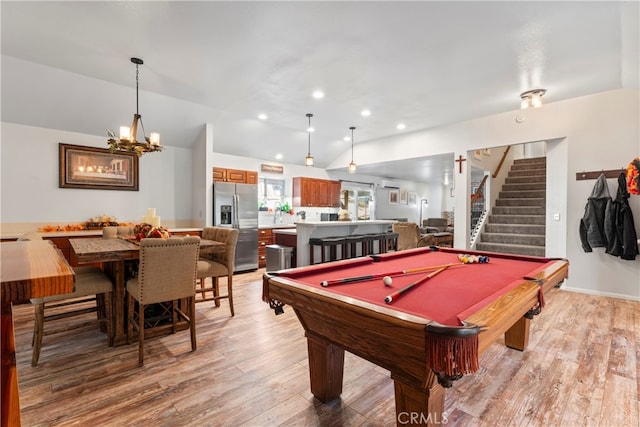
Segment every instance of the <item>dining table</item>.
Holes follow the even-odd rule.
[[[18,241],[0,243],[0,262],[2,267],[0,271],[1,291],[0,326],[1,370],[0,374],[1,382],[1,405],[0,412],[1,426],[21,426],[17,368],[16,362],[12,304],[28,303],[30,299],[73,292],[75,277],[74,271],[62,254],[50,241]]]
[[[140,251],[140,243],[132,238],[99,238],[75,238],[69,239],[71,250],[71,261],[73,265],[94,264],[101,264],[102,268],[111,279],[114,285],[112,300],[112,318],[113,345],[118,346],[126,344],[126,312],[127,314],[125,292],[127,276],[127,263],[134,263],[139,259]],[[200,252],[218,253],[224,252],[226,248],[226,243],[205,239],[200,239]],[[156,331],[145,332],[145,336],[152,336],[163,333],[162,328],[157,328]]]

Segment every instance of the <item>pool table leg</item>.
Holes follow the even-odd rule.
[[[521,317],[512,327],[505,332],[505,345],[511,348],[518,349],[516,350],[524,351],[528,345],[529,337],[530,323],[530,319],[525,317]]]
[[[391,377],[394,381],[396,414],[396,423],[399,427],[401,425],[422,426],[433,426],[447,424],[443,417],[445,393],[444,389],[438,382],[435,374],[431,372],[427,380],[425,388],[418,387],[407,382],[396,376],[392,373]]]
[[[342,391],[344,364],[344,349],[340,348],[321,338],[307,333],[308,351],[311,391],[316,398],[323,402],[327,402],[335,398],[339,397]]]

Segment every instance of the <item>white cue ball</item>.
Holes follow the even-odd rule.
[[[383,278],[383,282],[385,286],[390,286],[392,283],[392,278],[390,276],[386,276]]]

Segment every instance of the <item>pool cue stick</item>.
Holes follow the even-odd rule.
[[[390,304],[396,298],[400,296],[410,290],[424,283],[449,267],[445,266],[431,273],[419,280],[406,286],[406,287],[400,289],[388,295],[384,299],[385,303]]]
[[[417,273],[425,271],[435,270],[443,267],[447,267],[457,265],[463,265],[463,263],[450,263],[441,265],[416,268],[385,273],[378,273],[367,275],[343,278],[322,281],[320,286],[326,287],[339,284],[346,284],[363,281],[372,280],[388,276],[393,277],[408,274]]]

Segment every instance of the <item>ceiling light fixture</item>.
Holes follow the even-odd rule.
[[[404,130],[406,127],[407,126],[403,123],[398,123],[396,127],[399,130]]]
[[[325,97],[324,92],[321,91],[321,90],[317,90],[313,92],[312,96],[316,99],[321,99]]]
[[[268,116],[266,114],[262,113],[261,112],[258,116],[258,119],[263,120],[263,121],[268,119]]]
[[[142,122],[142,118],[138,111],[138,96],[139,74],[138,66],[143,64],[143,60],[138,58],[131,58],[130,61],[136,65],[136,112],[134,115],[131,127],[121,126],[119,139],[115,139],[115,133],[107,128],[107,133],[109,137],[107,142],[112,152],[121,151],[135,152],[139,156],[145,153],[150,152],[162,151],[163,147],[160,144],[160,134],[153,132],[147,137],[144,130],[144,126]],[[143,133],[144,142],[140,142],[136,140],[137,135],[138,121]]]
[[[538,108],[542,106],[542,96],[545,95],[546,91],[545,89],[535,89],[527,91],[520,94],[521,100],[521,109],[534,108]]]
[[[356,128],[352,126],[352,127],[348,128],[351,130],[351,161],[348,166],[348,172],[351,173],[356,173],[356,164],[353,159],[353,152],[354,142],[353,133]]]
[[[305,166],[313,166],[314,164],[314,159],[311,155],[310,152],[310,148],[311,134],[314,130],[311,126],[311,117],[313,117],[313,114],[307,112],[306,117],[308,117],[308,126],[307,130],[308,134],[308,153],[306,157],[305,158]]]
[[[364,117],[367,117],[371,115],[371,114],[370,110],[366,109],[365,109],[361,111],[361,115]]]

